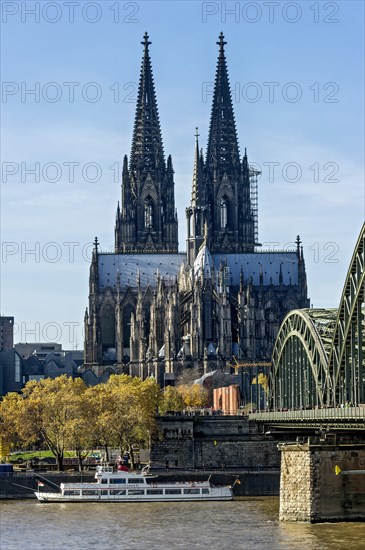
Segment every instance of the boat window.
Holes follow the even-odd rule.
[[[209,489],[207,488],[203,488],[202,490],[202,494],[209,494]]]
[[[143,495],[145,494],[144,490],[137,489],[133,490],[132,489],[128,490],[128,495]]]
[[[78,496],[80,495],[80,491],[78,490],[67,490],[65,491],[64,492],[64,496],[73,496],[77,495]]]
[[[87,496],[96,495],[98,494],[98,491],[94,490],[83,490],[82,493],[83,496]]]
[[[144,481],[144,478],[130,478],[129,480],[128,478],[128,483],[131,484],[138,484],[142,483],[143,485]]]
[[[116,495],[126,495],[126,490],[110,490],[110,494],[111,496]]]
[[[200,489],[184,489],[184,494],[200,494]]]
[[[181,489],[165,489],[165,494],[168,495],[166,494],[170,495],[174,495],[181,494]]]
[[[108,490],[102,490],[101,489],[100,494],[106,496],[104,495],[108,495]]]
[[[161,494],[159,495],[163,494],[163,490],[161,489],[147,489],[147,495],[148,495]]]
[[[110,484],[124,484],[126,483],[126,479],[124,478],[112,478],[109,480]]]
[[[102,479],[101,480],[102,485],[103,484],[106,484],[110,481],[108,479],[104,478]]]

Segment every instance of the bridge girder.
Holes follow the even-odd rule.
[[[328,406],[333,407],[346,404],[357,405],[365,403],[365,231],[365,223],[359,235],[348,271],[338,310],[321,310],[313,309],[293,310],[287,314],[279,330],[273,351],[272,362],[269,378],[269,392],[271,406],[275,409],[291,409]]]
[[[312,407],[316,406],[321,407],[328,403],[331,393],[331,380],[328,369],[328,357],[321,337],[314,323],[309,314],[309,310],[293,310],[287,314],[279,330],[273,351],[272,360],[272,367],[270,373],[270,398],[271,406],[275,409],[291,409]]]
[[[329,357],[329,368],[331,377],[333,381],[333,401],[334,405],[347,402],[356,405],[360,403],[365,403],[365,346],[364,323],[365,279],[365,224],[364,222],[353,253],[343,290],[335,326],[332,348]]]

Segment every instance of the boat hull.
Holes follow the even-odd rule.
[[[88,497],[84,496],[66,496],[56,493],[42,493],[34,492],[40,502],[77,502],[81,503],[90,502],[106,503],[115,502],[123,503],[134,502],[161,502],[206,501],[228,501],[233,499],[233,496],[231,492],[225,492],[222,494],[198,495],[187,495],[165,496],[162,498],[158,498],[154,496],[144,496],[136,497],[132,496],[128,497],[124,496],[119,497],[92,496]]]

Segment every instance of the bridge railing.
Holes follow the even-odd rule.
[[[277,411],[267,411],[257,412],[249,414],[249,419],[260,422],[279,421],[283,422],[290,421],[326,420],[331,421],[361,421],[365,422],[365,404],[356,407],[330,408],[299,410]]]

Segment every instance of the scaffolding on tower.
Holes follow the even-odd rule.
[[[262,172],[251,166],[249,168],[250,194],[251,214],[253,219],[254,225],[254,241],[255,245],[259,245],[258,236],[258,178]]]

